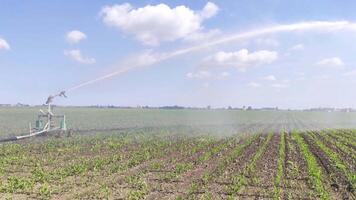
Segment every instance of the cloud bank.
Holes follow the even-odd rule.
[[[272,63],[273,61],[277,60],[278,56],[278,53],[274,51],[263,50],[259,51],[251,52],[251,53],[246,49],[240,49],[242,50],[231,52],[226,52],[222,51],[218,52],[212,56],[205,59],[205,60],[202,65],[203,66],[210,66],[229,67],[233,67],[237,68],[241,70],[245,70],[250,67],[259,65]]]
[[[83,56],[80,50],[75,49],[73,50],[68,50],[64,51],[64,55],[66,55],[67,56],[73,60],[83,64],[93,64],[97,61],[93,58]]]
[[[186,76],[189,79],[202,79],[211,78],[212,76],[211,72],[202,70],[194,73],[192,72],[187,73]]]
[[[269,81],[276,81],[277,80],[275,76],[273,75],[270,75],[263,77],[264,80]]]
[[[295,51],[303,50],[304,48],[304,44],[297,44],[293,46],[290,48],[290,50]]]
[[[83,32],[76,30],[75,30],[68,32],[66,35],[66,39],[68,42],[73,44],[78,43],[82,40],[86,39],[87,38],[86,34],[83,33]]]
[[[229,42],[241,41],[250,39],[265,35],[269,35],[279,33],[296,32],[300,32],[315,31],[324,32],[328,33],[334,31],[356,31],[356,23],[347,21],[311,21],[307,22],[302,22],[289,24],[277,25],[266,27],[260,28],[253,30],[244,32],[240,32],[211,40],[207,42],[191,46],[191,47],[179,49],[175,51],[162,53],[161,52],[159,57],[155,57],[154,62],[149,64],[152,65],[172,58],[190,53],[208,48],[214,46],[222,44]],[[68,89],[68,91],[76,90],[80,88],[124,73],[137,68],[142,67],[141,65],[133,65],[132,67],[122,66],[118,66],[118,69],[110,73],[96,78],[88,81],[83,82]],[[109,17],[107,23],[114,23],[116,21],[112,18],[113,22],[109,21],[111,17],[115,17],[116,14],[114,12],[113,16]],[[107,7],[106,9],[110,10],[111,7]]]
[[[10,50],[10,46],[6,40],[1,38],[0,39],[0,50]]]
[[[337,68],[341,68],[344,64],[344,62],[338,57],[332,57],[330,58],[326,58],[321,60],[316,63],[317,65],[321,66]]]
[[[121,5],[106,6],[101,10],[100,14],[103,21],[106,25],[114,27],[126,34],[135,36],[133,37],[145,44],[154,46],[159,44],[164,41],[172,41],[185,38],[192,34],[202,31],[202,22],[206,19],[213,17],[218,12],[219,8],[214,3],[208,2],[203,9],[199,11],[195,11],[185,6],[179,6],[172,8],[165,4],[149,5],[139,8],[135,8],[128,3],[120,4]]]

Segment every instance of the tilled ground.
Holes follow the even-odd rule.
[[[190,137],[177,135],[173,136],[165,133],[152,139],[148,137],[129,136],[120,138],[74,138],[67,142],[61,143],[59,139],[32,145],[27,144],[2,146],[0,154],[0,199],[12,198],[17,199],[226,199],[230,198],[241,199],[319,199],[310,182],[309,171],[306,159],[297,143],[289,133],[285,133],[285,156],[283,162],[281,181],[278,186],[275,182],[280,152],[279,147],[282,138],[278,132],[266,131],[280,129],[280,127],[246,126],[241,132],[229,137],[221,138],[206,137],[202,136]],[[318,166],[322,171],[322,182],[331,199],[355,199],[354,189],[350,189],[350,182],[343,171],[338,170],[326,153],[316,145],[313,138],[317,138],[344,162],[348,173],[355,174],[355,154],[352,150],[345,152],[349,148],[353,148],[355,133],[348,132],[343,142],[338,141],[343,134],[336,137],[324,132],[300,133],[303,140],[316,160]],[[276,187],[280,190],[280,196],[276,197]]]
[[[176,180],[170,181],[165,181],[160,178],[152,179],[148,182],[152,184],[153,192],[148,195],[146,199],[167,199],[175,197],[183,196],[187,197],[188,195],[189,188],[192,182],[200,178],[203,174],[203,173],[212,169],[219,163],[219,159],[224,156],[229,152],[229,148],[233,148],[237,145],[242,144],[244,140],[239,141],[239,142],[228,145],[222,149],[218,152],[212,155],[209,159],[203,162],[197,162],[198,157],[194,156],[193,158],[189,158],[189,161],[185,161],[188,163],[194,163],[192,168],[188,171],[181,174],[179,176]],[[162,177],[162,174],[155,174],[154,178],[155,177]],[[158,187],[153,187],[156,185]]]
[[[310,136],[304,135],[303,136],[304,140],[305,140],[309,147],[311,151],[315,156],[316,157],[319,164],[322,168],[325,175],[328,179],[329,180],[325,180],[325,187],[329,189],[329,191],[332,195],[334,198],[343,199],[349,199],[354,198],[353,190],[351,184],[346,177],[344,173],[343,173],[334,166],[330,160],[330,158],[319,148],[314,144]]]
[[[351,150],[339,142],[340,141],[330,139],[328,136],[330,135],[328,134],[322,134],[317,132],[315,133],[314,133],[318,139],[322,140],[323,143],[334,152],[336,152],[340,157],[346,165],[347,169],[352,171],[356,171],[356,158],[352,150]]]
[[[248,178],[247,184],[241,191],[238,195],[241,196],[246,196],[258,198],[273,198],[274,178],[275,177],[277,168],[278,150],[280,139],[280,134],[274,134],[271,139],[266,149],[263,153],[261,157],[256,164],[256,168],[252,174]]]
[[[284,178],[282,181],[283,188],[282,193],[282,197],[285,199],[314,199],[318,198],[312,195],[312,189],[308,184],[308,176],[306,162],[302,155],[298,146],[295,141],[292,140],[290,134],[286,134],[285,138],[286,142],[285,152],[286,154],[284,164],[285,169],[284,170]]]

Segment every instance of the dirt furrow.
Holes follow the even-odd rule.
[[[219,163],[221,159],[228,155],[231,149],[245,142],[245,139],[243,139],[235,142],[223,149],[222,151],[215,155],[205,162],[200,164],[191,170],[188,171],[180,176],[178,182],[164,183],[160,185],[158,190],[152,192],[146,199],[161,199],[172,198],[182,196],[187,196],[189,192],[192,182],[200,179],[204,174],[204,173],[212,171]],[[163,191],[163,196],[162,194]]]
[[[320,149],[314,143],[310,137],[310,136],[305,135],[309,133],[305,133],[301,135],[304,139],[310,150],[314,155],[317,159],[318,163],[323,169],[328,178],[328,180],[326,184],[328,183],[327,188],[329,187],[329,192],[333,194],[331,195],[337,198],[346,200],[351,199],[354,194],[350,191],[352,187],[345,176],[345,175],[335,168],[331,162],[329,157]]]
[[[338,148],[336,142],[338,141],[328,138],[328,137],[328,133],[322,134],[319,132],[314,132],[315,136],[329,148],[334,152],[338,154],[343,161],[347,166],[348,170],[351,170],[356,171],[356,160],[349,154],[353,152],[346,152],[342,149]]]
[[[336,140],[340,142],[344,145],[345,145],[353,150],[353,152],[356,152],[356,146],[354,145],[349,141],[351,139],[344,137],[342,137],[334,135],[336,133],[330,133],[329,136]]]
[[[228,194],[226,192],[227,186],[232,184],[232,177],[236,174],[238,174],[242,172],[246,167],[249,163],[249,162],[255,154],[258,147],[264,142],[265,138],[265,136],[259,136],[258,138],[253,141],[250,145],[245,148],[239,156],[234,159],[233,163],[227,166],[222,174],[217,176],[207,185],[205,189],[200,192],[203,193],[209,193],[213,194],[214,197],[219,198],[226,198]]]
[[[162,149],[163,154],[151,158],[147,160],[133,165],[127,169],[119,172],[110,173],[106,170],[102,170],[103,173],[94,173],[90,176],[86,176],[87,180],[83,180],[80,176],[75,178],[75,179],[71,185],[76,185],[76,187],[72,187],[68,188],[61,192],[61,195],[55,198],[67,199],[80,198],[85,199],[89,199],[96,191],[102,187],[108,187],[115,184],[123,182],[124,177],[130,174],[134,174],[143,169],[145,169],[153,163],[156,162],[161,162],[169,158],[177,152],[172,151],[178,143],[174,143]],[[119,194],[123,194],[127,193],[127,189],[123,189]],[[65,188],[61,188],[62,190]]]
[[[248,195],[252,195],[257,198],[264,197],[273,197],[273,189],[274,183],[273,183],[277,168],[278,153],[278,149],[280,140],[280,136],[279,133],[275,133],[266,148],[259,160],[257,161],[255,171],[248,177],[247,185],[244,187],[242,189],[238,195],[241,196]]]
[[[285,199],[315,199],[311,197],[312,193],[312,189],[308,186],[308,179],[307,166],[305,161],[303,157],[300,152],[299,148],[295,141],[292,140],[290,133],[285,135],[286,143],[286,151],[285,162],[284,167],[285,165],[285,176],[281,184],[285,186],[282,191],[282,197]]]

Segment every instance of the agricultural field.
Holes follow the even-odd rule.
[[[227,199],[356,199],[356,113],[334,113],[312,112],[278,111],[193,110],[108,109],[81,108],[58,108],[56,112],[67,114],[68,125],[76,134],[70,138],[38,137],[11,143],[0,144],[0,199]],[[38,108],[1,108],[0,113],[0,138],[27,133],[29,123],[35,119]]]

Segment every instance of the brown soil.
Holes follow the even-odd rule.
[[[290,133],[285,135],[286,145],[285,154],[286,152],[285,159],[285,164],[284,162],[285,170],[284,168],[285,175],[282,181],[283,188],[282,193],[282,197],[285,199],[317,199],[312,196],[312,190],[308,184],[308,176],[306,163],[303,157],[300,152],[299,148],[295,141],[292,140]]]
[[[247,186],[243,187],[238,196],[248,196],[258,198],[272,198],[273,196],[274,178],[276,174],[277,170],[278,150],[280,139],[280,134],[275,133],[272,137],[261,157],[257,162],[255,172],[250,176],[252,177],[247,177],[248,181]]]
[[[313,153],[317,160],[319,165],[320,165],[329,179],[328,181],[333,191],[338,198],[341,199],[347,200],[348,199],[352,199],[351,196],[355,195],[351,193],[350,189],[351,185],[348,181],[344,174],[342,173],[333,166],[328,156],[320,149],[315,145],[314,146],[313,142],[310,137],[309,137],[304,134],[302,135],[311,152]]]

